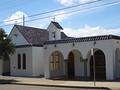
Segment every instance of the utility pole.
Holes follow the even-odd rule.
[[[95,70],[96,66],[95,68],[95,57],[94,53],[94,49],[95,48],[91,49],[91,54],[93,57],[93,66],[94,78],[94,88],[96,85],[96,77],[95,72],[96,74]]]
[[[25,15],[23,15],[23,26],[25,26]]]

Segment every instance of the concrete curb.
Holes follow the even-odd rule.
[[[70,88],[75,88],[88,89],[94,89],[92,90],[96,89],[100,89],[101,90],[101,89],[108,90],[112,90],[110,88],[104,87],[90,87],[86,86],[88,87],[82,86],[69,86],[57,85],[53,85],[39,84],[33,84],[19,83],[0,83],[1,84],[11,84],[18,85],[22,85],[35,86],[39,86],[52,87],[57,87]]]

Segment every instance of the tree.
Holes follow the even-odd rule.
[[[0,28],[0,59],[5,60],[10,60],[9,55],[14,54],[15,50],[15,46],[12,42],[11,40],[5,32],[4,29]]]

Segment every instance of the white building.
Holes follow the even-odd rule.
[[[48,40],[49,36],[49,32],[47,30],[43,29],[41,29],[29,27],[17,25],[15,25],[12,30],[9,36],[11,39],[14,44],[15,42],[16,47],[16,51],[14,55],[11,56],[10,65],[10,69],[11,69],[10,71],[11,75],[18,76],[39,76],[44,75],[44,58],[43,51],[44,53],[43,43]],[[60,26],[59,27],[61,26],[59,24],[55,22],[51,22],[50,28],[52,24],[52,27],[54,27],[54,29],[60,29],[56,27]],[[66,38],[67,37],[63,32],[61,35],[62,38]],[[56,35],[56,32],[55,33]]]
[[[39,76],[44,75],[45,78],[52,78],[62,76],[66,76],[67,78],[72,77],[84,77],[93,78],[94,72],[94,66],[93,61],[95,61],[95,74],[97,79],[100,79],[113,80],[117,78],[120,78],[120,70],[119,72],[120,66],[120,37],[118,36],[110,35],[96,36],[88,37],[76,38],[72,38],[67,36],[62,32],[60,31],[64,29],[56,22],[51,22],[47,29],[47,30],[29,27],[16,25],[13,28],[9,36],[15,44],[16,46],[16,50],[15,54],[11,56],[10,63],[10,71],[11,75],[18,76]],[[91,51],[92,49],[94,52],[94,60]]]

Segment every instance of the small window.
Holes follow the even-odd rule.
[[[21,56],[22,55],[18,54],[18,69],[21,69]]]
[[[26,56],[27,55],[23,54],[23,69],[26,69]]]

